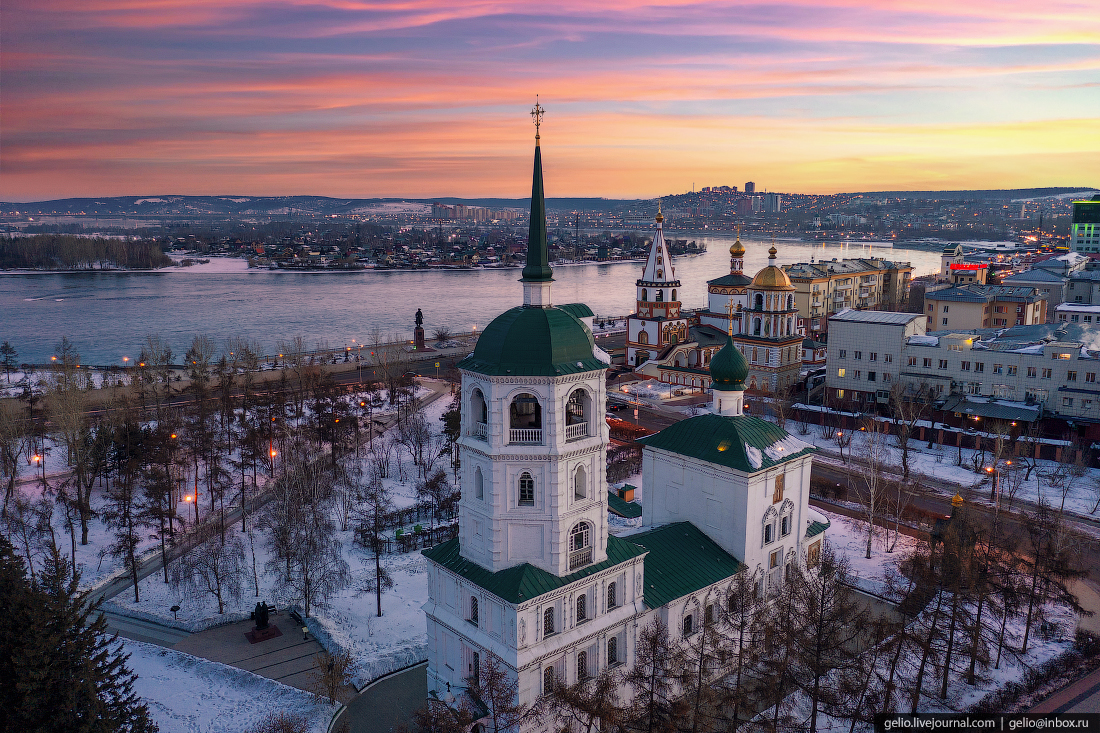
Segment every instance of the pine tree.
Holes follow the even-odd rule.
[[[55,546],[51,547],[37,582],[29,582],[24,565],[5,538],[0,537],[0,616],[0,730],[59,731],[85,733],[150,733],[157,730],[144,703],[133,693],[134,674],[126,666],[127,655],[121,654],[121,646],[107,636],[105,620],[95,616],[98,603],[88,603],[78,591],[79,575]]]

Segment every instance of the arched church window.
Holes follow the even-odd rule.
[[[543,636],[546,637],[553,635],[555,632],[555,615],[553,606],[544,610],[543,623]]]
[[[534,506],[535,492],[535,483],[532,475],[528,472],[523,472],[519,479],[518,506]]]
[[[610,582],[607,587],[607,609],[615,608],[618,604],[617,595],[617,586],[616,582]]]
[[[761,335],[761,319],[758,317],[753,319],[753,335],[757,336]]]
[[[586,472],[584,466],[578,466],[574,477],[575,499],[583,499],[587,497],[586,484]]]
[[[576,618],[577,622],[581,622],[587,620],[587,594],[582,594],[577,597],[576,604]]]
[[[683,636],[686,637],[693,633],[693,617],[690,613],[684,617],[682,624]]]
[[[617,637],[611,637],[607,643],[607,662],[610,667],[619,663],[618,650]]]
[[[577,656],[577,674],[578,680],[584,680],[589,677],[587,659],[587,653],[584,651],[580,651]]]
[[[659,279],[663,279],[664,275],[662,269],[658,269],[656,272],[656,277]]]
[[[543,683],[543,694],[549,694],[552,692],[554,685],[554,670],[552,667],[548,667],[544,670]]]
[[[794,304],[793,295],[787,295],[787,301],[786,310],[794,310]]]
[[[476,467],[474,474],[474,488],[475,498],[480,499],[484,499],[484,478],[480,467]]]
[[[764,306],[764,298],[762,294],[758,293],[755,296],[755,310],[763,310]]]
[[[647,332],[643,330],[639,332],[638,337],[638,344],[649,344],[649,337]]]
[[[648,297],[648,289],[644,288],[641,291],[641,300],[644,302],[648,302],[649,298]]]
[[[787,331],[786,335],[791,336],[793,333],[793,319],[788,317],[787,322]]]
[[[533,394],[523,393],[513,399],[510,408],[510,429],[515,430],[541,430],[541,407],[539,401]]]
[[[470,611],[468,620],[475,626],[479,626],[479,614],[478,599],[471,596],[469,604]]]
[[[582,389],[576,389],[571,393],[567,402],[566,417],[566,425],[572,425],[586,423],[588,422],[588,410],[589,398],[587,392]]]
[[[674,289],[671,292],[671,300],[675,302],[676,301],[678,300],[677,295],[677,291],[678,290]]]
[[[475,423],[487,424],[487,403],[481,390],[475,388],[471,395],[471,413]]]
[[[472,654],[471,675],[474,680],[480,681],[480,660],[479,653],[475,652]]]
[[[658,289],[656,292],[656,302],[664,302],[663,289]],[[659,271],[658,276],[662,275]]]
[[[569,549],[569,570],[574,570],[588,564],[592,561],[591,529],[591,525],[586,522],[580,522],[574,526],[570,532]]]

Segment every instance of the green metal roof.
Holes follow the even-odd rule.
[[[831,526],[831,522],[825,522],[813,521],[808,526],[806,533],[806,539],[811,538],[820,534],[826,530]]]
[[[725,345],[714,355],[710,362],[709,368],[712,379],[712,388],[721,391],[744,391],[749,369],[747,361],[739,349],[733,344],[731,336],[727,334]]]
[[[645,548],[613,536],[608,536],[607,560],[584,568],[576,573],[560,577],[527,563],[502,570],[494,573],[461,556],[459,540],[455,538],[422,552],[424,556],[507,602],[514,604],[519,604],[578,580],[639,556],[646,552]]]
[[[571,303],[557,306],[560,309],[572,315],[578,319],[585,317],[594,317],[595,315],[591,308],[586,303]]]
[[[534,156],[533,174],[527,255],[526,263],[522,271],[522,280],[527,281],[552,281],[552,269],[549,265],[542,164],[541,150],[537,135]]]
[[[743,274],[731,273],[726,275],[707,281],[708,285],[716,286],[737,287],[743,287],[751,284],[752,278]]]
[[[644,561],[644,601],[649,608],[656,608],[733,576],[745,566],[689,522],[680,522],[638,534],[630,535],[627,539],[649,551]]]
[[[686,419],[674,424],[658,433],[640,438],[639,443],[749,473],[759,471],[815,451],[813,446],[798,439],[773,423],[755,417],[706,414]]]
[[[641,505],[635,502],[628,502],[618,496],[615,491],[609,489],[608,496],[608,510],[621,517],[628,518],[637,518],[642,516],[642,509]]]
[[[520,306],[509,310],[494,319],[480,336],[473,352],[459,363],[459,368],[491,376],[555,376],[604,369],[608,366],[597,359],[593,354],[594,341],[591,333],[581,321],[564,309]]]

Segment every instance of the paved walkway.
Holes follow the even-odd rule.
[[[350,733],[392,733],[404,725],[412,728],[412,718],[415,711],[424,706],[427,699],[426,661],[410,668],[379,679],[365,688],[341,710],[330,729],[339,730],[341,724],[348,723]]]
[[[1028,711],[1032,713],[1100,713],[1100,668],[1058,691]]]
[[[189,636],[177,642],[172,648],[196,656],[233,666],[300,689],[311,691],[317,655],[323,653],[323,648],[311,634],[304,638],[301,627],[287,614],[281,613],[272,617],[271,622],[279,628],[283,635],[251,645],[245,635],[254,627],[254,621],[244,621],[212,628]],[[343,700],[351,699],[355,689],[350,687],[345,692]]]

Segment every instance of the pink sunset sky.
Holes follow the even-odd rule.
[[[537,93],[546,108],[543,141],[548,196],[644,197],[754,180],[760,189],[794,192],[1100,185],[1100,12],[1094,2],[998,0],[871,2],[787,0],[783,2],[479,2],[320,0],[4,0],[0,39],[0,198],[10,201],[135,194],[318,194],[342,197],[523,196],[529,189],[533,128],[527,114]]]

